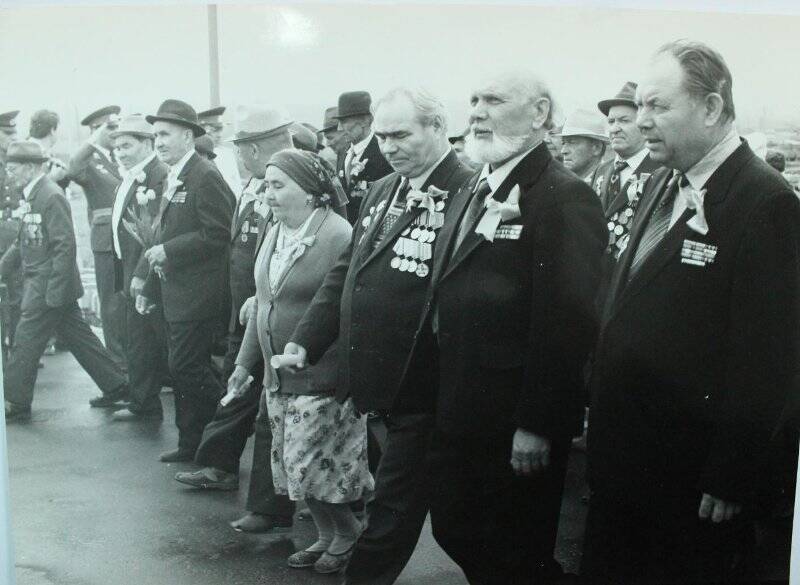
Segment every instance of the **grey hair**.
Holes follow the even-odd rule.
[[[425,126],[431,126],[438,122],[444,134],[446,134],[448,126],[447,114],[445,106],[437,96],[423,88],[417,88],[397,87],[390,90],[383,96],[373,104],[372,112],[375,113],[380,105],[401,96],[408,98],[417,112],[417,118],[420,123]]]

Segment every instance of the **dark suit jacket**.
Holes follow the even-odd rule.
[[[225,291],[228,287],[227,266],[233,209],[230,202],[233,197],[227,184],[214,164],[194,152],[182,170],[178,178],[182,183],[170,202],[162,198],[159,242],[164,245],[167,259],[164,269],[166,279],[160,279],[151,273],[146,284],[145,297],[160,298],[166,321],[171,322],[202,320],[218,318],[228,310]],[[175,200],[185,195],[184,203]],[[155,289],[160,287],[160,295]]]
[[[782,177],[758,158],[744,142],[708,180],[704,206],[709,230],[704,236],[686,226],[694,212],[687,210],[626,285],[629,267],[648,218],[670,175],[668,168],[657,171],[646,188],[627,248],[616,268],[605,310],[591,383],[591,404],[588,445],[593,489],[641,500],[642,505],[664,505],[686,498],[696,507],[702,492],[730,501],[747,503],[758,490],[760,480],[774,481],[765,471],[773,431],[789,394],[797,393],[798,351],[798,264],[800,260],[800,202]],[[687,240],[717,246],[715,262],[702,266],[682,262],[682,247]]]
[[[90,238],[92,252],[113,252],[113,241],[110,210],[113,205],[114,198],[121,179],[116,163],[99,152],[87,142],[75,152],[69,163],[67,176],[73,181],[82,187],[87,200],[88,218],[91,229]],[[94,212],[101,209],[109,211],[95,217]]]
[[[0,272],[5,278],[21,267],[24,279],[21,310],[25,312],[66,306],[84,295],[76,260],[76,245],[70,207],[60,187],[45,175],[38,182],[28,198],[29,212],[23,217],[16,242],[7,250],[0,261]]]
[[[402,179],[398,173],[393,173],[373,184],[362,207],[362,216],[356,224],[352,242],[329,273],[302,320],[298,324],[291,340],[308,349],[310,362],[315,363],[338,337],[340,347],[349,349],[340,352],[338,394],[339,400],[351,395],[359,411],[390,409],[407,373],[413,345],[430,280],[430,274],[422,279],[414,273],[402,273],[389,266],[395,255],[392,249],[399,236],[423,210],[418,208],[402,215],[378,247],[373,251],[375,235],[381,223],[378,215],[367,229],[362,223],[369,214],[369,210],[384,201],[387,208]],[[460,188],[472,173],[451,151],[427,179],[423,191],[432,185],[449,192],[445,210],[453,205]]]
[[[143,255],[143,248],[124,226],[121,220],[115,227],[112,223],[112,229],[116,229],[119,241],[122,258],[118,260],[121,270],[117,271],[118,278],[116,284],[116,289],[123,292],[128,297],[131,281],[134,275],[146,280],[149,270],[149,266]],[[134,181],[126,193],[119,193],[115,196],[124,197],[122,218],[128,218],[130,212],[138,212],[136,193],[138,189],[153,190],[157,198],[147,204],[147,210],[154,223],[157,221],[164,184],[168,171],[168,166],[155,158],[144,167],[145,179],[142,183]]]
[[[606,217],[609,218],[626,206],[628,202],[627,191],[633,177],[638,178],[641,174],[646,173],[652,174],[662,166],[653,160],[648,153],[634,171],[630,178],[622,185],[616,198],[612,201],[610,199],[609,187],[615,164],[615,157],[600,165],[595,173],[595,180],[599,177],[603,177],[601,188],[599,195]]]
[[[438,307],[440,382],[437,416],[439,428],[454,436],[482,434],[509,437],[517,426],[545,437],[563,439],[578,428],[583,413],[583,366],[595,340],[597,322],[594,299],[599,281],[602,255],[607,239],[607,230],[598,198],[588,185],[553,159],[544,143],[525,156],[492,196],[498,201],[505,201],[515,184],[520,186],[520,217],[503,223],[522,227],[519,239],[496,239],[490,243],[471,229],[451,258],[460,220],[467,209],[468,195],[459,195],[442,231],[434,262],[433,287],[425,308]],[[474,190],[478,174],[463,189]]]
[[[345,177],[345,171],[346,151],[337,158],[337,173],[348,197],[347,216],[350,223],[354,224],[359,215],[359,210],[367,191],[372,183],[393,172],[393,168],[386,160],[379,148],[377,137],[373,136],[359,159],[367,161],[362,172],[357,177]],[[366,189],[359,188],[364,180],[366,184]]]

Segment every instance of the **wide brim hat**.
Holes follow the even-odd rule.
[[[80,123],[83,126],[89,126],[96,120],[105,116],[119,115],[121,111],[120,107],[116,105],[110,105],[99,109],[87,115]]]
[[[340,95],[338,101],[338,110],[336,114],[333,118],[337,119],[341,119],[353,116],[360,115],[371,114],[371,97],[368,91],[352,91],[346,92]]]
[[[147,121],[142,114],[133,114],[122,119],[119,124],[118,128],[110,133],[111,138],[116,138],[125,135],[130,135],[142,137],[153,137],[153,127]]]
[[[628,81],[624,84],[622,88],[615,97],[598,102],[598,109],[607,117],[611,107],[619,105],[625,105],[636,109],[635,95],[637,87],[637,83]]]
[[[581,137],[588,138],[604,142],[609,142],[609,138],[606,132],[606,120],[596,112],[587,110],[574,110],[566,119],[560,132],[553,135],[564,138],[571,137]]]
[[[8,145],[6,156],[6,162],[25,163],[44,163],[48,161],[49,157],[45,155],[41,147],[38,143],[31,141],[15,141]]]
[[[187,103],[180,100],[172,99],[168,99],[162,103],[155,115],[147,115],[145,118],[148,123],[153,124],[158,121],[170,122],[191,129],[195,137],[199,137],[206,133],[205,129],[199,125],[197,114],[193,108]]]
[[[243,107],[237,111],[237,125],[238,130],[233,137],[229,140],[235,144],[260,140],[286,132],[288,135],[288,129],[294,122],[288,115],[278,109],[261,106]]]

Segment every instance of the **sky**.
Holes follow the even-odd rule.
[[[345,90],[365,89],[377,97],[396,85],[422,85],[442,97],[450,112],[452,129],[466,126],[470,89],[493,71],[521,68],[533,69],[550,85],[562,115],[577,107],[594,108],[598,100],[614,95],[626,80],[637,80],[657,46],[681,36],[705,41],[723,53],[733,74],[734,97],[742,126],[750,127],[787,118],[800,120],[800,81],[796,72],[800,51],[800,14],[710,13],[554,6],[344,4],[224,5],[218,7],[221,104],[229,106],[228,120],[233,121],[236,104],[260,103],[282,108],[296,119],[320,126],[323,112]],[[207,7],[196,5],[0,7],[0,111],[22,109],[19,123],[24,132],[31,111],[45,106],[62,114],[65,140],[78,139],[77,121],[90,110],[114,102],[129,112],[154,112],[164,98],[181,98],[201,110],[210,106]]]

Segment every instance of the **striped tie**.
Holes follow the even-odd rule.
[[[660,243],[667,232],[671,221],[674,201],[679,191],[679,187],[685,187],[689,184],[684,174],[679,171],[675,171],[661,199],[651,216],[640,241],[628,273],[628,282],[632,279],[646,259]]]
[[[609,191],[609,196],[606,204],[609,204],[615,200],[620,191],[621,183],[621,172],[628,166],[628,162],[623,160],[615,161],[615,166],[610,179],[608,191]]]

